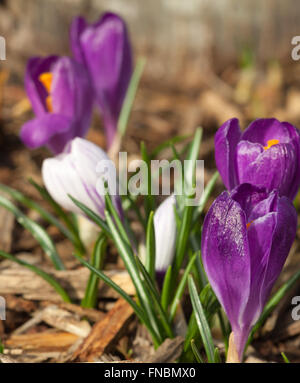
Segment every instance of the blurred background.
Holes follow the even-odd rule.
[[[214,135],[219,126],[229,118],[238,117],[243,129],[253,119],[261,117],[275,117],[281,120],[286,120],[300,127],[300,61],[294,61],[291,56],[293,36],[300,35],[300,2],[276,0],[151,0],[0,0],[0,35],[6,39],[6,61],[0,61],[0,181],[26,193],[40,202],[40,198],[26,180],[32,176],[36,182],[42,183],[40,171],[42,160],[49,155],[46,149],[30,150],[24,147],[18,136],[22,124],[33,116],[23,85],[23,80],[26,63],[29,57],[38,55],[69,54],[69,27],[73,17],[81,14],[91,22],[97,20],[101,13],[110,10],[123,16],[127,23],[132,41],[135,58],[146,57],[146,64],[131,116],[126,136],[122,145],[132,158],[139,156],[142,139],[150,150],[163,141],[176,135],[192,134],[197,126],[202,126],[204,130],[200,156],[205,162],[205,176],[207,181],[215,171],[214,154]],[[36,255],[42,253],[36,242],[29,233],[14,224],[13,217],[0,208],[0,248],[13,254],[25,252]],[[294,357],[293,361],[300,360],[300,326],[291,330],[297,337],[290,340],[290,300],[285,303],[286,315],[281,321],[285,332],[276,344],[267,341],[261,344],[260,353],[271,358],[270,351],[281,360],[280,351],[290,352]],[[105,148],[105,141],[100,117],[96,112],[88,138]],[[299,240],[292,249],[293,254],[282,277],[286,280],[300,263]],[[70,245],[60,238],[50,227],[49,232],[56,242],[59,249],[74,267]],[[0,335],[16,328],[18,324],[12,308],[4,328],[0,321]],[[276,325],[279,317],[278,310],[266,324],[269,333]],[[219,193],[224,187],[219,179],[215,193]],[[284,345],[281,340],[288,338]]]

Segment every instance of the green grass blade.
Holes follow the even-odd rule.
[[[167,335],[169,338],[173,338],[174,336],[169,322],[166,313],[162,307],[160,302],[160,298],[158,293],[153,283],[153,281],[142,263],[138,257],[135,257],[136,259],[137,264],[144,278],[144,280],[149,291],[152,296],[155,306],[156,305],[161,322],[165,330]]]
[[[57,252],[54,244],[44,228],[43,228],[24,214],[10,201],[6,198],[0,195],[0,205],[8,210],[13,213],[18,223],[28,230],[39,243],[45,252],[50,258],[56,269],[61,270],[65,269],[65,268]]]
[[[146,269],[153,281],[155,280],[155,237],[154,222],[153,217],[154,219],[154,215],[153,211],[152,211],[149,216],[147,227],[146,236],[146,260],[145,264]]]
[[[187,282],[188,276],[196,259],[197,254],[194,254],[194,255],[190,260],[186,268],[179,284],[176,290],[170,309],[170,319],[172,322],[175,316],[177,307],[180,301],[184,291]]]
[[[246,347],[250,344],[256,331],[262,326],[267,318],[275,308],[285,295],[293,286],[300,278],[300,271],[297,271],[289,280],[285,282],[273,296],[267,303],[259,319],[253,328],[248,339]]]
[[[103,231],[108,237],[111,237],[111,233],[108,226],[107,225],[104,220],[95,213],[90,209],[82,203],[74,198],[70,195],[68,195],[69,197],[74,203],[77,206],[82,210],[84,214],[100,227]]]
[[[203,307],[199,298],[197,290],[194,282],[192,276],[189,276],[188,281],[192,305],[194,310],[197,323],[200,333],[205,351],[209,362],[212,363],[214,362],[214,346],[212,337],[211,333],[204,311]]]
[[[129,303],[138,317],[146,326],[151,334],[156,345],[159,345],[160,341],[150,323],[148,319],[147,315],[136,303],[126,292],[101,271],[95,268],[82,258],[75,254],[73,255],[85,266],[91,271],[93,272],[102,280],[109,286],[113,289],[125,300]]]
[[[170,265],[167,270],[165,275],[162,289],[161,298],[161,303],[164,310],[166,311],[168,307],[169,301],[171,283],[172,275],[172,266]]]
[[[195,343],[194,339],[192,339],[191,342],[191,347],[197,362],[200,363],[204,363],[204,361],[198,348]]]
[[[121,137],[125,134],[128,122],[134,101],[138,87],[144,68],[146,61],[144,58],[140,58],[137,62],[135,69],[131,78],[129,86],[127,90],[126,94],[120,114],[119,118],[118,123],[117,131]]]
[[[152,326],[156,332],[158,337],[162,342],[162,338],[159,329],[156,316],[154,314],[152,304],[152,300],[149,296],[141,278],[136,264],[132,250],[128,245],[123,239],[121,235],[118,231],[115,225],[107,211],[105,211],[106,221],[108,225],[115,243],[118,249],[120,255],[124,263],[134,285],[139,298],[141,304],[147,313]]]
[[[0,256],[1,256],[12,261],[29,269],[41,277],[52,286],[61,297],[64,301],[69,303],[72,301],[71,300],[67,293],[61,286],[52,276],[45,272],[41,269],[24,261],[4,252],[0,250]]]
[[[81,304],[82,307],[91,308],[95,308],[97,301],[99,278],[92,270],[87,284],[84,298]],[[92,266],[97,269],[101,269],[103,265],[105,255],[106,243],[106,235],[100,234],[96,242],[93,250],[92,259]]]

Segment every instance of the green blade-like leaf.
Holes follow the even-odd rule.
[[[193,216],[193,222],[196,222],[201,214],[202,214],[204,208],[214,188],[219,176],[219,172],[217,171],[216,171],[211,178],[207,184],[200,199],[199,204],[195,210]]]
[[[175,316],[177,307],[180,301],[184,291],[187,281],[188,276],[190,273],[192,267],[196,259],[197,254],[194,254],[194,255],[190,260],[186,268],[179,284],[176,290],[175,295],[172,302],[170,310],[170,319],[172,322]]]
[[[275,308],[280,301],[282,300],[285,295],[293,286],[300,278],[300,271],[298,271],[287,281],[286,281],[272,297],[267,303],[259,319],[253,328],[248,339],[246,347],[250,344],[256,331],[262,326],[267,318]]]
[[[84,214],[100,227],[103,231],[109,237],[111,237],[111,233],[108,226],[107,225],[103,219],[96,214],[90,209],[85,205],[71,196],[72,195],[68,195],[68,196],[74,203],[77,206],[82,210]]]
[[[195,343],[194,339],[192,339],[191,342],[191,347],[195,357],[198,363],[204,363],[204,361],[198,348]]]
[[[168,307],[169,301],[171,283],[172,275],[172,266],[170,265],[167,270],[165,275],[162,289],[161,298],[161,303],[164,310],[166,311]]]
[[[169,147],[173,146],[177,143],[180,143],[185,140],[191,137],[191,135],[180,135],[182,136],[178,136],[172,137],[172,138],[165,141],[160,144],[152,151],[150,155],[151,159],[152,159],[156,158],[159,153],[165,149]]]
[[[144,68],[146,61],[144,58],[139,58],[129,84],[123,104],[119,117],[117,130],[121,138],[125,134],[129,118],[132,108],[138,87]]]
[[[214,346],[212,337],[211,333],[204,311],[203,307],[199,298],[197,290],[194,282],[192,276],[189,276],[188,281],[192,305],[194,310],[197,323],[200,333],[205,351],[209,362],[212,363],[214,362]]]
[[[158,337],[162,342],[162,338],[159,331],[159,326],[155,315],[153,310],[151,297],[147,293],[147,291],[140,276],[134,257],[133,251],[123,239],[121,235],[118,231],[112,219],[107,211],[105,211],[106,221],[118,250],[121,257],[124,263],[134,285],[139,298],[141,304],[146,311],[152,326],[156,332]]]
[[[56,213],[65,223],[68,229],[77,237],[78,241],[81,241],[79,235],[77,226],[76,226],[72,220],[68,215],[61,207],[51,196],[45,187],[43,187],[37,184],[34,180],[30,179],[29,180],[29,181],[35,188],[38,191],[42,198],[50,204]],[[83,244],[80,242],[83,247],[84,248]]]
[[[12,261],[29,269],[41,277],[53,287],[56,291],[62,298],[64,301],[69,303],[72,301],[71,300],[67,293],[61,286],[53,277],[36,266],[30,264],[24,261],[4,252],[0,250],[0,256],[1,256]]]
[[[94,273],[109,286],[113,289],[125,300],[129,303],[138,317],[146,326],[151,334],[156,345],[159,345],[160,341],[152,327],[145,312],[141,309],[131,297],[121,288],[107,276],[101,271],[96,269],[86,261],[82,258],[75,254],[73,255],[85,266]]]
[[[136,259],[137,264],[144,278],[144,280],[149,291],[152,296],[155,306],[156,305],[158,312],[159,313],[161,322],[165,330],[167,335],[169,338],[173,338],[174,336],[169,322],[166,313],[162,307],[160,302],[160,298],[151,278],[144,266],[138,257],[135,257]]]
[[[83,300],[81,304],[82,307],[91,308],[95,307],[97,301],[98,289],[98,285],[99,279],[97,275],[93,272],[91,272],[86,288],[85,295]],[[92,266],[97,269],[101,269],[104,260],[106,245],[106,236],[101,233],[98,238],[95,244],[92,255]]]
[[[149,216],[147,227],[146,236],[146,259],[145,266],[146,264],[146,269],[154,282],[155,279],[155,237],[154,222],[153,217],[154,219],[154,214],[152,211]]]
[[[39,243],[45,252],[50,258],[54,265],[56,269],[61,270],[65,269],[62,261],[61,260],[51,239],[45,230],[45,229],[29,218],[24,214],[10,201],[6,198],[0,195],[0,205],[8,210],[13,213],[18,223],[22,225],[26,229],[28,230]]]

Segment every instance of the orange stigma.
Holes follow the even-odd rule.
[[[253,221],[250,222],[246,224],[246,228],[249,229],[250,226]]]
[[[277,139],[272,139],[267,141],[267,146],[264,146],[264,150],[266,150],[279,143],[279,140]]]
[[[39,77],[39,81],[41,82],[48,93],[49,94],[51,89],[52,81],[53,76],[51,72],[44,72],[46,73],[42,73]],[[46,99],[46,107],[49,112],[52,112],[53,110],[52,103],[52,99],[50,95],[48,95]]]

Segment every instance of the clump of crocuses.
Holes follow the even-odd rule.
[[[261,189],[249,184],[242,184],[230,192],[225,191],[214,201],[205,218],[202,236],[202,257],[204,267],[211,285],[226,313],[231,324],[236,347],[241,362],[245,345],[251,329],[260,316],[272,288],[282,269],[296,235],[297,223],[297,214],[292,202],[286,197],[280,197],[279,193],[275,190],[269,193],[265,189]]]
[[[122,106],[132,74],[132,51],[126,26],[122,18],[115,14],[111,13],[105,13],[98,21],[90,25],[81,17],[75,18],[72,24],[70,33],[71,47],[75,59],[86,67],[89,74],[95,95],[95,99],[101,113],[105,127],[108,147],[111,145],[115,136],[119,117]]]
[[[244,132],[241,132],[238,120],[234,118],[224,123],[217,132],[215,136],[215,156],[216,164],[226,188],[231,190],[236,186],[243,183],[250,183],[259,187],[264,187],[269,191],[278,188],[279,194],[294,199],[299,188],[300,184],[300,138],[298,130],[288,122],[280,122],[274,118],[268,119],[258,119],[252,122]]]
[[[42,146],[46,146],[55,154],[62,152],[66,144],[75,137],[84,137],[90,126],[93,99],[88,76],[83,66],[71,58],[65,57],[50,56],[46,58],[33,58],[28,61],[25,77],[25,88],[35,114],[35,118],[25,123],[22,128],[20,133],[22,141],[30,148],[32,149]]]

